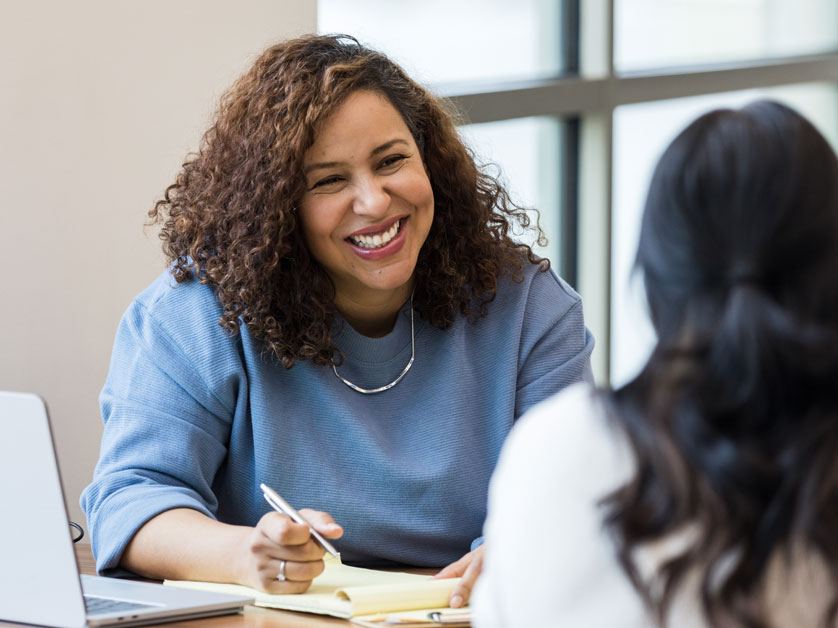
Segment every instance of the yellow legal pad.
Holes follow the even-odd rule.
[[[434,580],[427,576],[399,572],[375,570],[344,565],[332,556],[326,555],[324,572],[314,580],[311,586],[305,593],[274,595],[239,585],[189,581],[165,581],[165,585],[247,595],[254,598],[256,606],[279,609],[314,613],[349,619],[365,625],[369,615],[376,615],[426,609],[430,612],[448,607],[448,600],[459,579],[446,579]]]

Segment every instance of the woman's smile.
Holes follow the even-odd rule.
[[[402,217],[389,222],[389,226],[382,229],[375,227],[363,229],[347,237],[346,240],[355,253],[364,259],[371,260],[383,259],[400,251],[406,240],[406,230],[407,217]]]

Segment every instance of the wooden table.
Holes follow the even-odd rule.
[[[267,609],[251,606],[247,606],[241,614],[174,622],[167,624],[181,627],[208,628],[234,627],[239,628],[319,628],[328,626],[335,627],[349,628],[354,625],[345,620],[305,613]],[[77,558],[81,573],[95,575],[95,564],[89,544],[80,543],[75,545]],[[436,570],[422,570],[418,573],[433,574]],[[13,624],[0,624],[4,626]]]

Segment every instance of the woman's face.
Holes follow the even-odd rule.
[[[360,90],[353,93],[324,123],[304,159],[306,189],[299,210],[303,234],[311,253],[329,274],[335,285],[337,302],[349,300],[356,303],[380,303],[388,298],[407,299],[419,252],[431,227],[434,211],[433,192],[418,148],[402,117],[386,98],[376,92]]]

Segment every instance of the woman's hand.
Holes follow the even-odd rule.
[[[448,602],[452,608],[459,608],[468,603],[474,585],[482,570],[483,557],[485,548],[484,544],[442,569],[434,578],[446,578],[461,577],[461,582],[454,588]]]
[[[323,556],[325,552],[310,535],[308,526],[296,523],[286,516],[276,512],[269,512],[261,518],[245,540],[245,546],[240,553],[241,561],[237,568],[238,582],[269,593],[280,594],[302,593],[308,589],[313,579],[324,571]],[[343,534],[343,530],[328,513],[303,508],[300,513],[320,534],[329,539],[339,538]],[[284,574],[285,580],[277,579]]]

